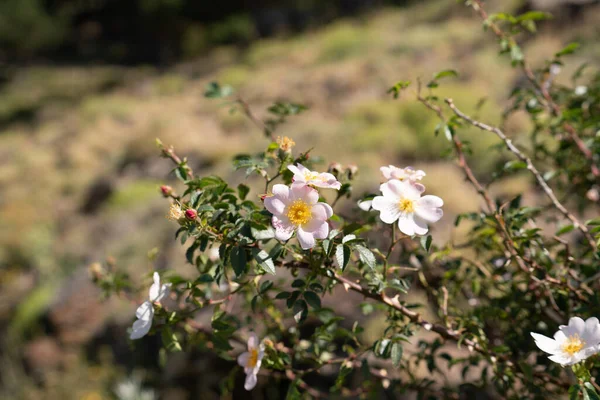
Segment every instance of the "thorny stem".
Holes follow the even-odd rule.
[[[533,164],[530,158],[524,154],[513,144],[512,140],[505,135],[499,128],[488,125],[473,119],[458,109],[454,104],[452,99],[447,98],[445,101],[457,117],[482,130],[494,133],[505,143],[506,147],[522,161],[526,163],[528,169],[534,176],[536,180],[544,192],[556,208],[578,228],[585,237],[592,249],[596,249],[596,244],[587,227],[583,224],[571,213],[567,209],[558,199],[538,170]]]
[[[559,117],[563,114],[559,107],[554,101],[548,90],[548,85],[542,84],[538,81],[533,71],[526,60],[522,60],[520,64],[523,72],[532,85],[540,92],[545,100],[548,109],[554,117]],[[600,178],[600,170],[595,163],[593,152],[587,146],[577,133],[574,127],[567,122],[563,120],[562,125],[565,130],[576,145],[579,150],[589,162],[591,171],[596,179]],[[511,39],[501,30],[499,26],[489,19],[488,15],[484,8],[482,0],[475,0],[472,4],[474,9],[488,25],[496,36],[501,39]]]

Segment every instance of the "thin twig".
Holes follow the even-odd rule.
[[[526,163],[528,169],[534,176],[540,186],[555,207],[567,218],[572,222],[575,227],[581,231],[592,248],[596,249],[596,244],[587,227],[583,224],[571,213],[567,209],[558,199],[538,170],[532,163],[531,159],[524,154],[513,144],[512,140],[505,135],[499,128],[488,125],[473,119],[458,109],[454,104],[452,99],[446,98],[446,102],[455,115],[472,125],[482,130],[494,133],[505,143],[506,147],[522,161]]]
[[[539,83],[532,69],[524,58],[520,64],[522,71],[530,82],[538,92],[542,94],[549,110],[554,117],[559,117],[563,114],[559,107],[554,101],[548,90],[548,86]],[[595,163],[593,152],[587,146],[577,133],[576,129],[566,121],[562,120],[562,125],[565,130],[571,139],[590,164],[590,170],[597,180],[600,176],[600,170]],[[481,0],[474,0],[473,7],[484,21],[488,24],[494,34],[500,39],[512,39],[503,32],[497,24],[490,20]]]

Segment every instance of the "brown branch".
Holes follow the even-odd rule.
[[[554,101],[548,90],[549,86],[542,84],[538,81],[532,69],[526,61],[522,60],[520,64],[523,72],[534,87],[543,97],[551,114],[555,117],[559,117],[563,114],[559,107]],[[562,121],[562,126],[568,134],[570,138],[590,164],[590,168],[592,173],[596,179],[600,178],[600,170],[594,161],[594,154],[586,145],[580,137],[573,126],[566,121]],[[504,39],[513,40],[501,30],[499,26],[490,20],[481,0],[474,0],[473,7],[475,10],[491,29],[494,34],[500,39]]]
[[[575,227],[583,234],[592,249],[596,249],[596,244],[592,236],[586,226],[579,221],[573,214],[569,212],[566,208],[558,199],[538,170],[533,164],[530,158],[523,153],[513,144],[512,140],[505,135],[499,128],[491,126],[475,120],[465,114],[456,107],[451,99],[444,100],[457,117],[482,130],[494,133],[497,136],[505,143],[506,147],[522,161],[526,163],[528,169],[534,176],[539,185],[547,196],[551,201],[556,209],[572,222]]]
[[[242,110],[247,117],[251,120],[254,125],[273,141],[276,141],[271,131],[267,127],[264,122],[254,115],[248,103],[242,98],[239,95],[236,99],[236,102],[241,106]]]

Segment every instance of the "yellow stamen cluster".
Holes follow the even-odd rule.
[[[258,361],[258,358],[259,354],[258,349],[254,348],[249,350],[249,355],[246,367],[249,368],[254,368],[256,365]]]
[[[184,216],[184,212],[183,211],[179,205],[175,203],[172,203],[170,207],[168,215],[166,217],[170,220],[176,221],[180,219]]]
[[[564,352],[570,355],[573,355],[583,349],[585,345],[585,342],[581,340],[581,339],[578,334],[576,334],[572,336],[569,336],[565,342],[563,343],[561,347]]]
[[[403,212],[409,213],[413,213],[415,210],[413,201],[408,199],[402,199],[398,204],[398,208]]]
[[[298,199],[293,202],[289,207],[286,215],[289,219],[294,225],[303,225],[307,223],[311,220],[312,215],[310,206],[306,202],[302,200]]]
[[[280,149],[285,152],[289,151],[294,147],[296,143],[290,138],[286,136],[282,137],[278,136],[276,141],[279,146]]]

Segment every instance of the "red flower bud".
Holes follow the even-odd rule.
[[[166,185],[162,185],[160,188],[160,190],[164,197],[169,197],[172,193],[172,189],[170,186]]]
[[[185,214],[186,218],[193,221],[194,220],[197,218],[197,211],[194,209],[187,209],[185,212]]]

